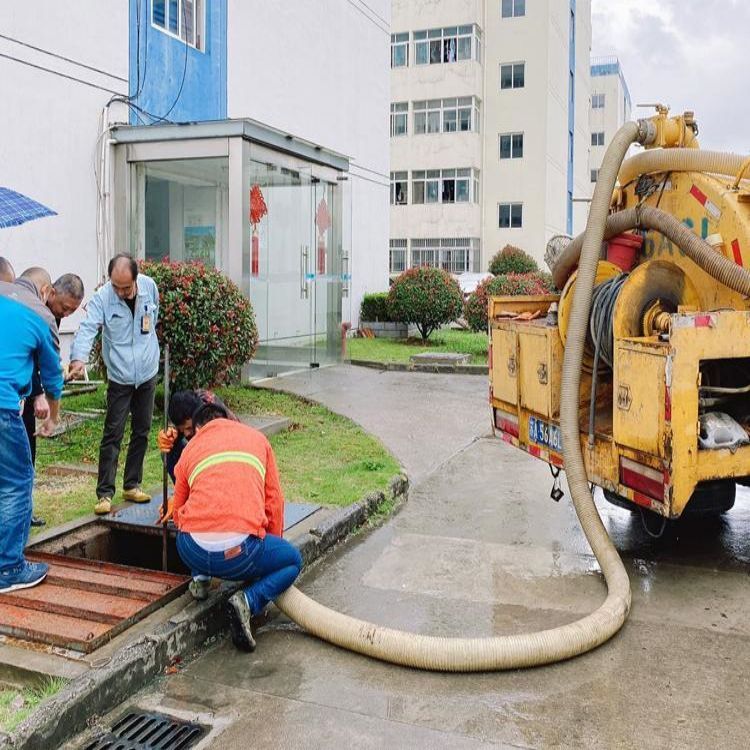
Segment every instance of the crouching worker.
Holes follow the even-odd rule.
[[[216,403],[203,404],[191,418],[195,435],[185,446],[175,469],[175,492],[167,516],[172,516],[178,530],[177,547],[180,557],[192,572],[195,581],[208,587],[210,576],[235,581],[253,581],[246,588],[233,595],[226,604],[233,643],[240,649],[252,652],[255,648],[254,629],[263,621],[266,606],[290,586],[300,573],[302,560],[297,549],[282,538],[284,502],[274,455],[268,440],[260,431],[228,418],[227,409]]]

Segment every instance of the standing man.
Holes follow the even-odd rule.
[[[84,294],[84,287],[81,278],[74,274],[64,274],[49,287],[43,288],[41,293],[47,296],[46,304],[55,319],[58,331],[61,319],[73,314],[81,304]],[[31,449],[32,464],[35,465],[36,451],[36,419],[46,419],[49,414],[49,406],[43,390],[37,367],[32,378],[31,391],[24,403],[23,419]],[[22,284],[30,282],[34,274],[43,269],[30,268],[23,272],[17,281]],[[32,514],[31,525],[35,527],[39,527],[45,524],[44,520]]]
[[[141,488],[144,461],[152,419],[159,360],[159,346],[156,332],[159,298],[157,286],[151,278],[138,272],[137,262],[129,255],[120,253],[111,260],[108,267],[109,282],[94,294],[87,306],[87,317],[81,324],[72,344],[69,377],[73,379],[85,376],[85,368],[97,331],[102,332],[102,356],[108,373],[107,406],[104,429],[99,455],[96,514],[105,514],[111,511],[120,449],[128,414],[131,414],[131,436],[125,464],[123,487],[123,499],[135,502],[148,502],[151,498]]]
[[[35,281],[31,287],[0,281],[0,317],[3,327],[3,344],[0,348],[0,594],[34,586],[46,578],[48,565],[26,561],[23,554],[30,526],[34,472],[29,445],[20,413],[21,401],[27,396],[36,357],[41,377],[41,381],[49,400],[49,413],[38,433],[43,436],[51,435],[59,420],[59,403],[63,382],[56,325],[53,317],[45,305],[46,300],[41,292],[43,285]],[[49,278],[46,274],[45,284],[49,286]]]

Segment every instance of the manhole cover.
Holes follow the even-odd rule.
[[[206,733],[206,728],[196,723],[179,720],[167,715],[133,710],[116,722],[110,731],[86,746],[85,750],[183,750],[193,747]]]

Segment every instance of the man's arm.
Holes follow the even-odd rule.
[[[87,316],[80,324],[71,347],[71,360],[69,374],[71,378],[83,377],[94,340],[99,330],[104,325],[104,307],[101,297],[98,293],[93,295],[87,306]]]
[[[284,499],[274,454],[271,445],[267,442],[265,488],[265,510],[268,521],[268,533],[279,537],[283,536]]]
[[[39,435],[43,437],[51,436],[59,421],[59,403],[63,386],[63,377],[59,354],[52,336],[48,330],[44,330],[40,337],[37,353],[41,383],[48,398],[49,414],[38,431]]]

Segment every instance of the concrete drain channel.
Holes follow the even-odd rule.
[[[83,750],[186,750],[196,745],[207,733],[207,728],[199,724],[176,719],[164,714],[140,711],[131,711],[116,722],[110,730],[85,746]]]

